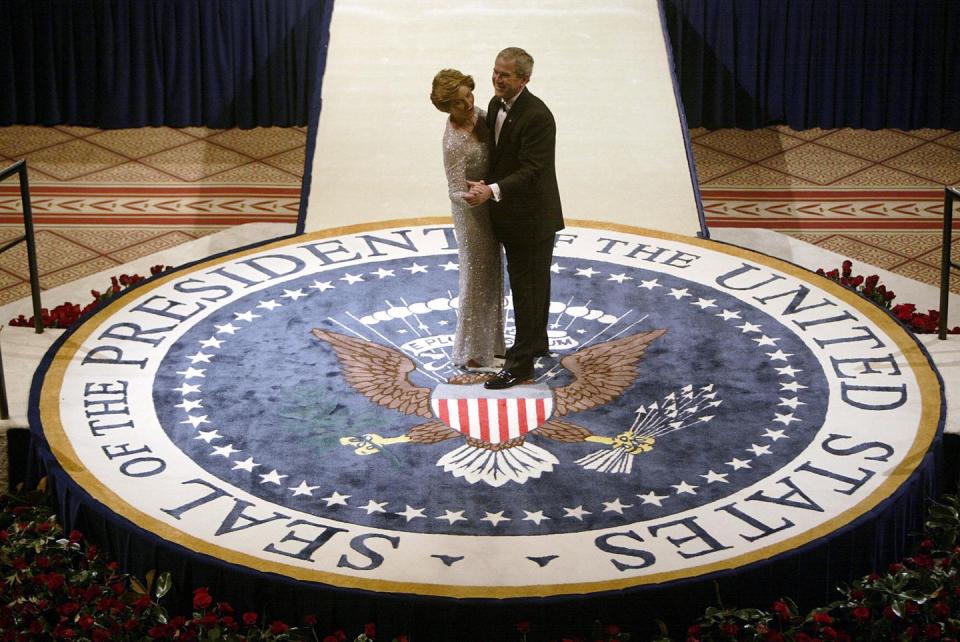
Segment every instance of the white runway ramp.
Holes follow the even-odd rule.
[[[694,186],[684,144],[684,131],[669,69],[668,52],[657,0],[611,0],[586,3],[576,0],[551,0],[526,7],[503,0],[471,2],[368,0],[335,0],[305,228],[310,231],[358,223],[449,214],[440,143],[446,115],[436,110],[428,99],[432,77],[441,68],[454,67],[475,77],[477,104],[485,107],[492,94],[490,75],[496,53],[506,46],[522,46],[536,59],[529,88],[552,108],[558,127],[557,169],[565,217],[632,225],[690,235],[701,231]]]

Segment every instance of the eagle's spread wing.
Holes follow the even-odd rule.
[[[373,402],[405,414],[416,415],[427,418],[432,418],[430,406],[430,388],[413,385],[407,375],[416,368],[412,360],[400,351],[372,342],[325,330],[313,329],[311,334],[331,345],[335,351],[342,368],[344,378],[355,389]]]
[[[594,434],[589,430],[575,424],[555,419],[551,419],[536,429],[537,435],[549,438],[557,441],[571,443],[578,443],[584,441]]]
[[[406,433],[411,442],[429,444],[436,443],[462,435],[458,431],[454,430],[442,423],[434,421],[415,426]]]
[[[568,385],[554,390],[555,405],[555,416],[559,417],[574,412],[584,411],[606,403],[617,397],[633,383],[637,375],[636,365],[645,352],[650,343],[665,333],[666,329],[657,329],[589,346],[561,359],[560,364],[571,372],[575,379]]]

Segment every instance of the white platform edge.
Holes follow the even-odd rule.
[[[150,267],[158,264],[176,266],[257,242],[265,241],[293,233],[296,227],[291,224],[265,223],[251,223],[226,230],[182,244],[45,291],[41,295],[42,307],[52,308],[67,301],[84,305],[92,300],[90,289],[102,291],[110,284],[110,277],[128,274],[150,275]],[[12,327],[5,324],[22,313],[27,318],[33,315],[31,298],[26,298],[0,307],[0,345],[10,418],[0,421],[0,433],[14,427],[26,427],[28,423],[27,412],[30,386],[35,371],[49,348],[64,331],[60,330],[46,330],[38,335],[33,328]]]
[[[710,231],[711,239],[757,251],[792,263],[811,270],[839,268],[848,257],[771,230],[756,228],[717,228]],[[960,354],[960,335],[948,335],[947,340],[939,340],[936,334],[917,334],[917,339],[926,349],[943,380],[946,402],[945,433],[960,434]],[[914,303],[920,312],[939,308],[939,289],[880,268],[854,261],[853,273],[866,276],[877,274],[880,278],[880,282],[896,293],[895,303]],[[951,293],[948,304],[953,313],[947,317],[955,320],[950,325],[960,325],[960,296]]]

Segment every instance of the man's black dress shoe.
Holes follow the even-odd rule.
[[[527,382],[531,379],[531,375],[527,374],[520,376],[506,369],[502,369],[490,380],[484,383],[484,389],[497,390],[509,388],[522,383]]]

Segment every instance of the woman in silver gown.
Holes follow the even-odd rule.
[[[452,355],[454,364],[468,368],[497,368],[497,357],[504,355],[504,319],[502,262],[499,242],[495,239],[486,204],[472,208],[464,199],[469,190],[467,180],[482,180],[486,173],[489,158],[488,137],[484,119],[485,113],[474,105],[473,91],[475,84],[471,77],[453,69],[443,69],[433,79],[431,102],[441,111],[449,114],[442,141],[443,159],[452,207],[452,215],[459,248],[459,291],[458,320]]]

